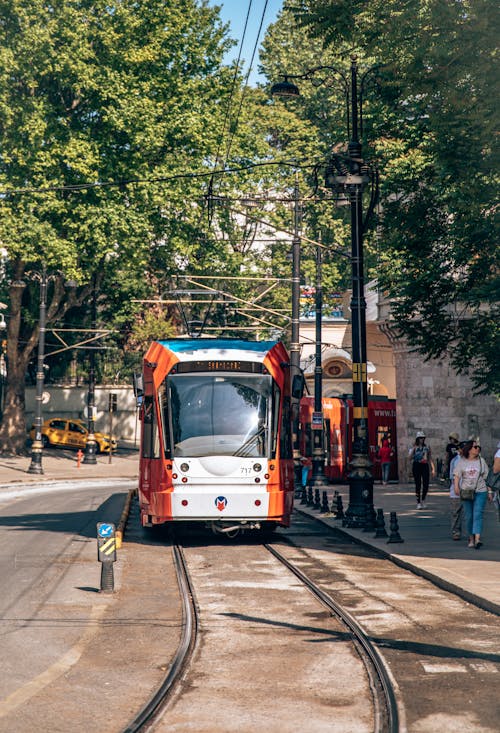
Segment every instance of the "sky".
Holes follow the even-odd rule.
[[[246,17],[249,12],[249,18],[241,57],[246,61],[242,73],[247,73],[263,12],[265,7],[264,20],[259,38],[259,45],[263,40],[267,26],[275,21],[278,13],[282,9],[283,0],[267,0],[267,7],[266,0],[210,0],[211,5],[221,6],[220,16],[223,22],[229,22],[231,26],[230,36],[238,42],[226,58],[227,63],[237,58],[244,29]],[[263,79],[257,74],[258,62],[258,55],[256,54],[249,80],[251,85]],[[251,2],[250,12],[248,9]]]

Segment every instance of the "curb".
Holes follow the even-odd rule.
[[[137,489],[130,489],[127,496],[118,525],[115,535],[116,539],[116,548],[119,549],[121,548],[126,525],[128,520],[129,513],[132,500],[136,494]]]

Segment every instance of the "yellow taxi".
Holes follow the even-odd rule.
[[[85,448],[87,440],[88,431],[83,422],[78,419],[51,418],[44,421],[42,428],[42,439],[43,447],[54,447]],[[97,452],[109,453],[111,444],[113,452],[117,447],[117,443],[116,439],[111,440],[109,435],[94,431],[97,448]],[[29,434],[30,439],[34,441],[35,435],[35,428],[33,424]]]

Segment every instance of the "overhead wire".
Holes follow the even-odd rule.
[[[224,116],[223,125],[216,152],[213,166],[215,170],[219,160],[219,155],[224,141],[226,130],[226,125],[230,129],[231,112],[232,108],[232,102],[240,69],[241,58],[243,49],[244,41],[253,0],[249,0],[248,7],[238,54],[234,70],[230,92]],[[214,173],[209,180],[207,192],[208,215],[209,225],[211,222],[213,212],[212,203],[214,180]]]
[[[245,96],[245,92],[248,86],[249,77],[251,72],[261,33],[268,4],[268,0],[265,0],[264,6],[261,17],[249,65],[247,71],[235,121],[232,127],[232,132],[227,144],[223,167],[227,166],[227,163],[233,140],[237,130]]]

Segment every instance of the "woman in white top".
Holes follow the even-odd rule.
[[[480,454],[480,446],[478,440],[470,440],[463,446],[461,458],[457,462],[453,470],[455,495],[460,496],[460,489],[474,489],[474,499],[463,501],[466,526],[469,537],[468,546],[478,549],[482,546],[481,535],[483,523],[483,515],[488,495],[488,491],[485,480],[488,473],[488,466]]]

